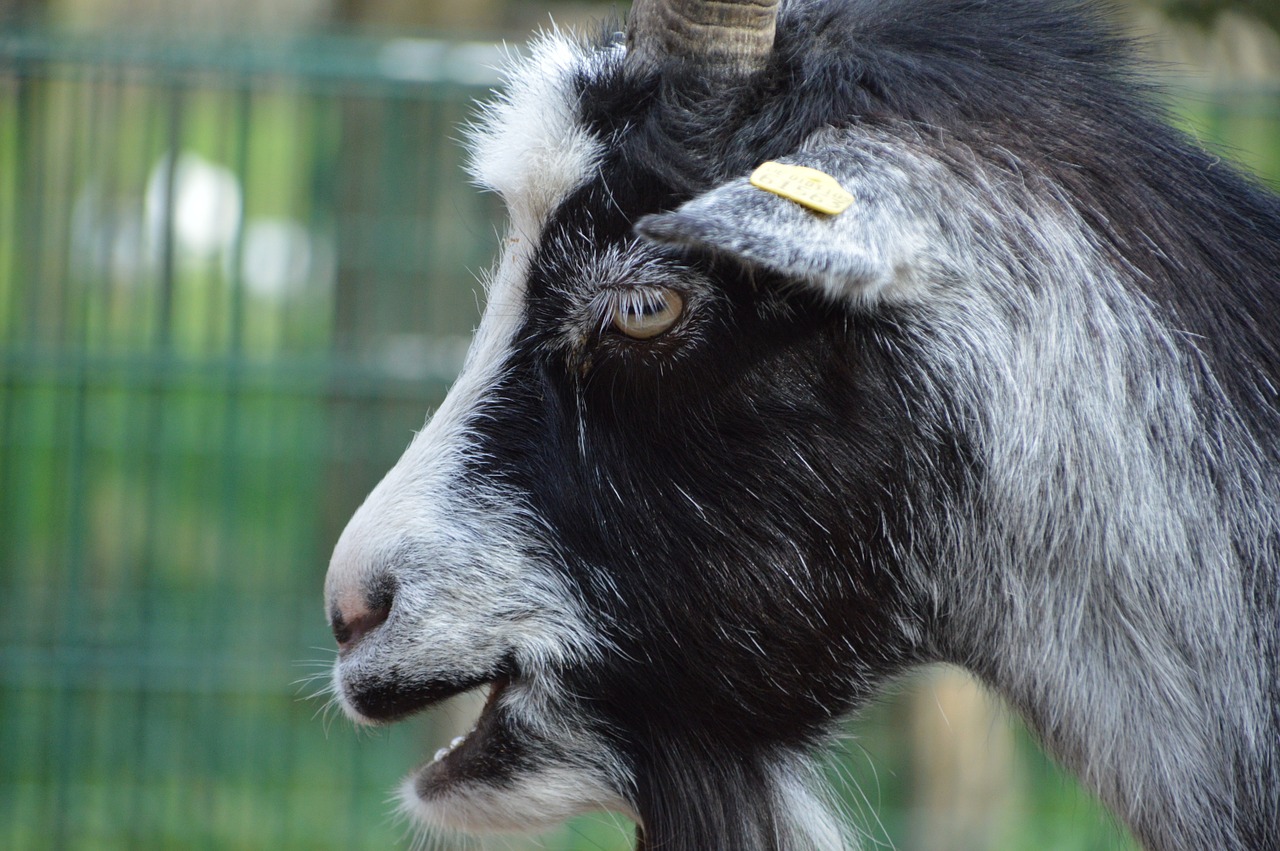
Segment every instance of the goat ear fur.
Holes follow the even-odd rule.
[[[919,188],[910,188],[900,163],[892,166],[852,151],[846,143],[799,152],[778,161],[819,169],[834,177],[856,197],[851,207],[837,215],[822,214],[750,184],[748,175],[729,181],[689,201],[674,211],[646,216],[635,225],[640,236],[660,244],[731,255],[747,266],[768,269],[820,289],[829,297],[855,305],[908,300],[922,292],[929,264],[926,220],[916,212]]]

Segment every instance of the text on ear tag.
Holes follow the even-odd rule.
[[[837,215],[849,207],[855,199],[833,177],[821,171],[811,168],[768,161],[756,168],[749,178],[752,185],[790,200],[815,211],[831,215]]]

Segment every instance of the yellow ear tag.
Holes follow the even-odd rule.
[[[830,215],[836,215],[844,211],[852,204],[854,197],[842,187],[832,176],[815,169],[770,161],[762,164],[751,174],[750,181],[753,186],[780,196],[813,210]]]

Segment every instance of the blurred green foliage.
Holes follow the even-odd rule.
[[[1234,13],[1246,15],[1280,31],[1280,4],[1272,0],[1151,0],[1172,18],[1190,20],[1203,26],[1210,26],[1224,13]]]

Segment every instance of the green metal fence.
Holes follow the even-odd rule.
[[[472,273],[489,262],[491,204],[463,183],[458,146],[447,140],[485,81],[481,47],[424,41],[188,44],[57,39],[30,34],[0,37],[0,624],[0,654],[0,848],[284,847],[390,847],[404,832],[385,820],[387,787],[406,767],[391,748],[364,747],[342,726],[329,735],[297,683],[333,657],[318,595],[331,544],[351,511],[406,444],[455,372],[477,314]],[[422,731],[389,732],[391,740],[416,740]]]
[[[329,550],[350,513],[408,442],[455,372],[478,313],[474,273],[488,265],[494,244],[495,203],[464,184],[456,127],[491,82],[492,46],[427,41],[176,42],[0,32],[0,848],[404,848],[405,828],[386,817],[388,788],[444,735],[430,720],[359,738],[341,721],[325,724],[316,692],[333,656],[319,598]],[[875,841],[913,846],[909,732],[889,703],[844,769],[864,790],[849,794]],[[1254,165],[1280,176],[1279,97],[1255,90],[1192,98],[1182,110],[1214,136],[1253,140]],[[1064,824],[1092,807],[1029,748],[1018,758],[1022,777],[1040,778],[1025,810],[1040,826],[1004,830],[1010,847],[1050,847]],[[627,832],[606,818],[579,821],[541,841],[548,848],[624,848]],[[1108,823],[1086,815],[1086,826],[1052,847],[1083,848],[1124,842]]]

